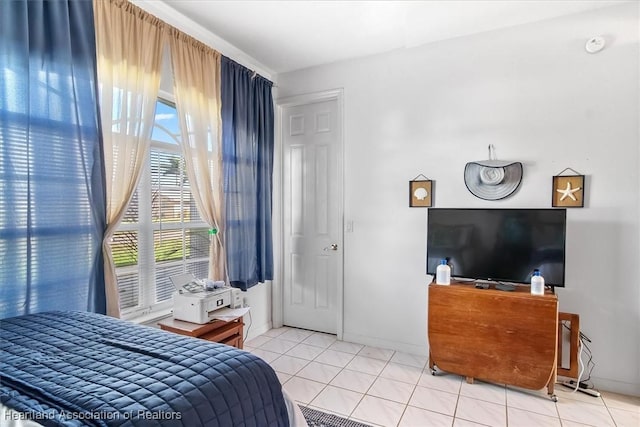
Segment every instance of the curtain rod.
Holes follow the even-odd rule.
[[[271,80],[263,76],[256,71],[232,59],[216,49],[170,24],[152,13],[147,11],[129,0],[109,0],[113,4],[119,7],[123,7],[127,5],[126,7],[131,7],[134,12],[143,16],[146,15],[153,18],[158,21],[158,26],[164,26],[167,30],[169,32],[173,31],[182,36],[192,40],[197,43],[210,49],[252,72],[264,79],[272,84],[273,88],[278,86]],[[93,0],[96,1],[105,1],[103,0]]]

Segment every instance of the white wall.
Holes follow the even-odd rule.
[[[353,221],[353,232],[345,233],[344,308],[344,339],[427,355],[426,320],[427,277],[425,273],[426,209],[408,208],[408,181],[421,173],[436,181],[435,207],[550,207],[552,177],[568,166],[586,175],[586,207],[568,211],[567,286],[559,291],[560,310],[580,314],[582,330],[590,339],[596,365],[593,375],[597,388],[640,395],[640,266],[639,33],[639,15],[636,3],[445,41],[396,52],[278,75],[278,97],[283,97],[338,88],[344,88],[345,172],[345,221]],[[503,201],[490,202],[477,199],[468,192],[462,179],[465,162],[487,158],[487,144],[495,144],[499,159],[523,161],[525,167],[523,183],[517,194]],[[587,38],[603,34],[608,46],[598,54],[589,54],[583,49]]]
[[[249,340],[267,331],[272,328],[271,291],[272,285],[270,281],[259,284],[242,293],[245,305],[251,307],[250,314],[244,317],[245,327],[245,339]]]

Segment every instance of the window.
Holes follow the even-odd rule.
[[[171,307],[171,295],[175,290],[168,277],[189,271],[199,278],[208,277],[209,242],[208,225],[201,219],[191,192],[179,143],[179,125],[175,106],[164,100],[158,100],[149,157],[136,191],[112,243],[113,255],[116,267],[122,317],[127,318]]]

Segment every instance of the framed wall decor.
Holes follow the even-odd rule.
[[[409,207],[432,207],[433,197],[433,189],[434,185],[432,180],[415,180],[409,182]]]
[[[559,175],[553,177],[552,186],[552,207],[575,207],[580,208],[584,207],[584,195],[585,175]]]

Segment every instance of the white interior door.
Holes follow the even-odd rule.
[[[341,117],[339,100],[334,98],[324,101],[284,107],[282,111],[283,175],[283,320],[285,325],[336,334],[338,327],[338,290],[342,288],[342,152]]]

